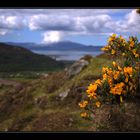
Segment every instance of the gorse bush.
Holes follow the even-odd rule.
[[[139,62],[140,56],[140,43],[139,43],[137,38],[135,37],[130,37],[128,41],[125,40],[122,36],[118,37],[116,37],[116,34],[113,34],[108,40],[108,45],[101,49],[104,51],[113,55],[114,55],[115,59],[116,57],[120,57],[122,55],[125,61],[124,65],[137,66],[135,65]]]
[[[89,117],[90,119],[91,114],[94,113],[94,108],[99,108],[103,103],[107,103],[116,104],[122,105],[123,101],[124,100],[125,100],[129,97],[134,97],[138,91],[139,90],[140,70],[140,43],[139,43],[137,38],[135,37],[130,37],[128,41],[127,41],[121,36],[117,37],[114,33],[108,40],[108,45],[105,46],[102,50],[109,54],[113,56],[113,58],[117,60],[121,55],[123,59],[123,61],[119,61],[117,62],[113,61],[111,66],[109,67],[103,67],[102,70],[102,78],[95,81],[89,85],[86,91],[87,99],[79,103],[80,108],[83,110],[81,114],[81,117],[85,118]]]

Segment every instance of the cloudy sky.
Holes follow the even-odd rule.
[[[108,38],[112,33],[116,33],[116,34],[125,36],[127,39],[131,35],[136,35],[140,40],[140,17],[135,11],[135,9],[0,9],[0,42],[24,42],[47,43],[45,44],[54,42],[67,40],[84,44],[91,45],[105,45]]]

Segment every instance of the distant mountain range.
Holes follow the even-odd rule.
[[[25,48],[19,46],[18,44],[14,45],[15,44],[9,45],[4,43],[0,43],[0,72],[8,72],[25,71],[50,71],[58,69],[60,69],[64,68],[64,64],[62,62],[58,62],[55,60],[47,56],[43,55],[36,54],[29,50]]]
[[[80,44],[81,43],[77,43],[69,41],[60,41],[62,42],[58,42],[49,44],[43,44],[27,43],[19,43],[7,42],[8,45],[20,46],[28,49],[37,51],[40,50],[51,50],[66,51],[100,51],[101,47],[104,47],[102,46],[95,46],[89,45],[91,46]]]

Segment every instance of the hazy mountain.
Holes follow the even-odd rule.
[[[48,44],[43,44],[27,43],[16,43],[8,42],[7,44],[13,45],[20,46],[27,48],[31,50],[50,50],[69,51],[69,50],[74,51],[100,51],[100,48],[103,46],[93,46],[91,45],[89,46],[78,43],[73,42],[69,41],[62,41],[60,42]]]

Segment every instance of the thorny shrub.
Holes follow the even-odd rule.
[[[102,78],[95,81],[89,85],[86,91],[87,99],[79,103],[79,105],[82,110],[81,117],[86,118],[91,118],[91,114],[94,113],[94,109],[99,107],[104,103],[109,102],[109,103],[122,105],[124,100],[128,99],[126,98],[135,96],[139,89],[140,73],[140,43],[139,43],[137,38],[132,36],[131,38],[130,36],[128,41],[127,41],[121,36],[117,37],[116,34],[111,35],[108,40],[108,45],[102,48],[102,52],[103,51],[111,55],[116,59],[121,56],[123,57],[123,63],[120,63],[113,61],[111,66],[109,67],[103,67],[102,70]]]

